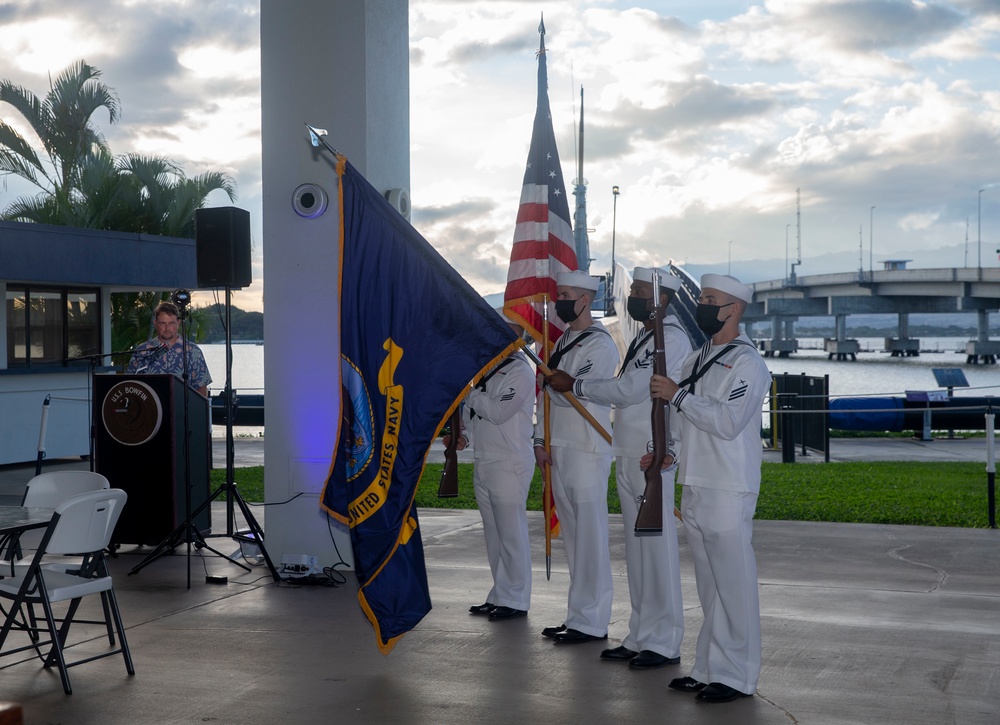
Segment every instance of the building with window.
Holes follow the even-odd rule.
[[[13,222],[0,222],[0,295],[4,299],[0,321],[0,465],[34,460],[38,455],[44,400],[50,398],[44,446],[48,457],[90,454],[91,375],[95,372],[109,372],[112,351],[110,305],[112,292],[193,288],[197,281],[195,240]]]

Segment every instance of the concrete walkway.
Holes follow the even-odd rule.
[[[122,724],[201,723],[546,723],[680,722],[697,724],[996,723],[1000,717],[1000,532],[991,530],[757,521],[754,539],[760,574],[764,663],[757,696],[725,705],[704,705],[665,687],[671,678],[688,673],[701,617],[683,525],[680,532],[686,629],[681,665],[643,673],[597,659],[603,643],[559,647],[539,635],[542,627],[563,622],[568,578],[560,539],[554,543],[552,580],[545,579],[541,514],[529,513],[535,572],[531,613],[524,619],[495,624],[467,614],[467,607],[482,601],[490,583],[479,515],[475,511],[422,510],[419,515],[434,610],[384,658],[358,605],[353,574],[338,588],[276,584],[260,566],[248,575],[221,558],[192,555],[192,588],[185,587],[188,558],[181,549],[128,576],[145,551],[123,549],[112,566],[138,674],[129,679],[120,659],[108,658],[71,670],[75,694],[63,696],[57,674],[42,669],[38,660],[0,658],[0,698],[22,703],[26,723]],[[608,642],[616,645],[627,628],[628,604],[621,516],[613,516],[610,539],[616,597]],[[205,573],[227,575],[228,585],[207,584]],[[96,629],[93,640],[79,649],[107,645]],[[236,549],[227,539],[213,539],[217,549]]]

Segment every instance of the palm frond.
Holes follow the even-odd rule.
[[[8,103],[28,122],[44,146],[46,138],[51,128],[51,114],[49,108],[33,92],[6,79],[0,79],[0,102]]]

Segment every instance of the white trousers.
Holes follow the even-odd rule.
[[[696,658],[691,677],[703,683],[718,682],[749,694],[755,692],[761,668],[761,637],[757,569],[752,543],[752,524],[758,494],[685,486],[681,499],[687,539],[693,555],[697,588],[704,616],[704,622],[697,641]]]
[[[552,480],[553,495],[565,545],[570,579],[566,626],[592,636],[602,637],[607,634],[611,615],[613,592],[608,535],[607,491],[611,460],[611,454],[594,454],[553,446],[551,454],[553,459]]]
[[[474,470],[474,492],[483,522],[487,554],[494,584],[485,600],[491,604],[527,611],[530,606],[532,575],[526,504],[535,462],[512,459],[497,461],[476,460]]]
[[[684,629],[677,533],[673,507],[674,496],[673,473],[663,474],[663,530],[661,535],[635,536],[634,529],[640,501],[645,489],[645,477],[636,458],[616,457],[616,479],[623,519],[627,575],[631,606],[628,634],[621,644],[634,651],[650,650],[666,657],[678,657]]]

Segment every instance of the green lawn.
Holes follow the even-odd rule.
[[[974,462],[953,463],[859,462],[855,463],[803,464],[763,463],[762,483],[756,518],[767,520],[788,520],[968,527],[983,528],[987,526],[987,479],[983,464]],[[459,464],[459,498],[437,499],[442,464],[427,464],[416,498],[418,507],[476,509],[472,480],[472,464]],[[263,501],[263,467],[235,469],[236,483],[242,496],[249,502]],[[541,510],[541,479],[537,471],[529,495],[528,510]],[[609,485],[609,511],[621,513],[612,469]],[[212,489],[225,481],[225,470],[212,470]],[[679,505],[681,488],[676,486],[676,500]]]

